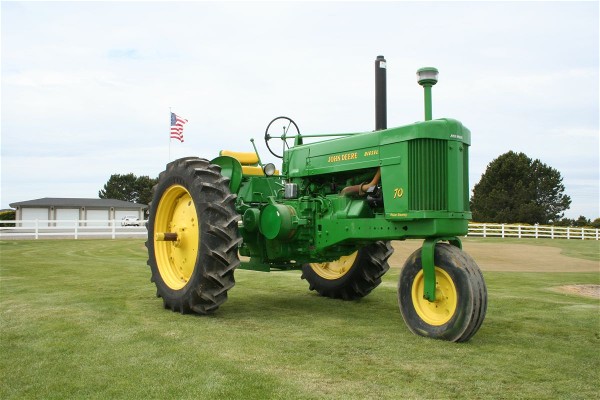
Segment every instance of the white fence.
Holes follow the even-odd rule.
[[[108,220],[74,220],[70,221],[64,220],[59,221],[53,220],[34,220],[30,221],[0,221],[0,239],[34,239],[55,237],[56,238],[109,238],[114,239],[118,237],[141,238],[147,238],[146,221],[140,221],[138,226],[123,226],[122,221]],[[523,225],[480,223],[469,223],[468,237],[529,238],[599,240],[599,229],[589,228],[544,226],[540,225]]]
[[[147,237],[146,221],[140,221],[136,223],[139,225],[123,225],[122,220],[22,220],[20,221],[0,221],[0,239],[8,240],[17,239],[29,239],[52,238],[69,239],[92,238],[142,238]]]
[[[561,239],[598,240],[599,240],[599,229],[592,228],[570,227],[564,227],[537,225],[524,225],[502,224],[480,223],[470,223],[468,236],[473,237],[494,237],[507,238],[511,237],[522,238],[538,238]]]

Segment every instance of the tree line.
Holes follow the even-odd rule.
[[[533,160],[525,154],[509,151],[490,162],[480,180],[474,187],[470,203],[474,222],[505,223],[519,223],[578,227],[589,226],[600,228],[600,217],[592,221],[584,216],[574,219],[564,218],[564,213],[571,206],[571,198],[566,194],[560,172],[537,159]],[[148,176],[138,176],[130,173],[125,175],[113,174],[98,194],[100,198],[118,199],[148,205],[152,199],[152,189],[159,180]]]

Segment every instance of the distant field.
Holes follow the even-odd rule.
[[[600,272],[600,241],[555,239],[493,239],[467,238],[462,240],[464,249],[470,254],[484,271],[540,272]],[[401,267],[408,255],[421,246],[421,242],[417,240],[410,240],[405,242],[397,241],[393,242],[395,250],[392,260],[392,264]]]
[[[410,334],[397,308],[396,285],[402,263],[419,242],[394,242],[396,252],[381,286],[363,300],[352,302],[324,299],[309,291],[299,272],[263,273],[237,270],[235,287],[230,291],[229,301],[213,316],[180,315],[163,309],[161,300],[155,297],[142,240],[104,240],[0,241],[0,397],[4,399],[43,398],[69,399],[148,398],[272,399],[525,398],[597,398],[600,391],[600,300],[556,291],[557,287],[568,285],[600,285],[598,242],[568,240],[508,240],[466,239],[463,245],[483,269],[489,292],[488,316],[478,334],[468,343],[456,344],[426,339]]]

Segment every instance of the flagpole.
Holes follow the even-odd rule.
[[[168,163],[170,163],[171,159],[171,140],[172,142],[171,135],[171,130],[170,132],[171,126],[171,119],[172,111],[170,106],[169,109],[169,146],[169,154]]]

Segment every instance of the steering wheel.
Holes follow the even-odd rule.
[[[299,129],[295,122],[290,118],[284,116],[280,116],[272,120],[268,125],[265,132],[265,143],[268,149],[275,157],[279,158],[283,158],[283,152],[281,156],[274,152],[269,145],[269,140],[277,138],[283,140],[283,151],[290,147],[286,140],[291,139],[293,140],[300,135]],[[281,134],[276,133],[279,123],[282,128]],[[269,131],[270,129],[274,134],[273,136]]]

